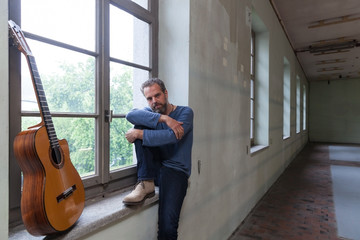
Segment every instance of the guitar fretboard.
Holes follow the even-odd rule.
[[[41,79],[39,74],[34,56],[30,55],[27,56],[27,57],[34,83],[34,86],[38,101],[40,108],[40,112],[42,116],[48,135],[50,143],[52,149],[57,148],[59,147],[59,143],[58,140],[53,123],[52,119],[47,102],[46,98]]]

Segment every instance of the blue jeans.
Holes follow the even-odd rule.
[[[188,185],[188,177],[184,172],[167,167],[161,165],[161,154],[159,148],[142,146],[142,140],[137,140],[134,142],[137,159],[138,180],[149,180],[154,179],[159,188],[159,198],[158,221],[158,240],[168,240],[177,239],[177,232],[181,209],[186,193]]]

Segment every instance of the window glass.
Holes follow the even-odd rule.
[[[70,152],[70,158],[74,166],[82,177],[95,174],[95,120],[91,118],[66,118],[52,117],[56,133],[58,139],[65,139],[67,140]],[[22,117],[22,130],[24,130],[41,122],[40,117]]]
[[[22,117],[21,122],[21,131],[23,131],[29,128],[30,127],[34,126],[41,122],[41,118],[39,117]]]
[[[250,105],[250,115],[251,119],[254,119],[254,102],[251,98]]]
[[[146,106],[146,101],[140,90],[140,86],[144,80],[149,77],[149,72],[147,71],[112,62],[110,64],[110,107],[113,111],[114,116],[110,125],[110,139],[109,166],[111,171],[117,170],[124,167],[127,167],[136,163],[136,157],[133,153],[133,146],[127,142],[126,138],[124,137],[127,130],[134,126],[124,118],[120,118],[115,115],[125,114],[135,107],[138,108],[142,108]]]
[[[140,90],[141,84],[149,78],[149,72],[144,70],[131,67],[121,64],[110,62],[110,109],[112,109],[115,114],[125,114],[133,108],[142,108],[146,106],[146,102],[144,97]]]
[[[121,168],[130,166],[136,164],[136,158],[134,153],[133,155],[133,145],[128,143],[125,137],[124,137],[127,130],[134,126],[124,118],[116,118],[112,120],[110,128],[110,160],[109,164],[110,170],[113,171]]]
[[[251,118],[250,125],[250,139],[253,139],[254,135],[253,131],[254,127],[254,125],[253,127],[254,122]]]
[[[91,118],[54,118],[53,116],[53,121],[58,139],[66,139],[68,143],[70,152],[70,157],[72,162],[74,166],[77,170],[81,177],[92,175],[95,173],[95,119]]]
[[[21,6],[22,30],[38,35],[92,51],[95,51],[95,19],[96,15],[95,8],[95,0],[63,0],[59,1],[39,0],[21,0]]]
[[[301,104],[300,99],[301,94],[300,83],[300,78],[297,74],[296,81],[296,133],[299,133],[300,131],[300,120],[301,120],[300,116],[301,112],[300,107]]]
[[[250,98],[253,99],[254,99],[254,81],[252,78],[250,81]]]
[[[307,86],[303,85],[303,130],[306,130],[306,126],[307,122],[306,123],[307,113],[306,115],[307,109],[307,100],[306,87]]]
[[[253,10],[252,15],[251,30],[251,51],[253,57],[249,60],[253,62],[251,71],[253,71],[250,77],[253,81],[253,86],[249,86],[253,89],[252,95],[253,105],[252,104],[253,111],[252,128],[251,144],[252,146],[257,145],[262,145],[267,146],[269,143],[269,61],[269,33],[265,25],[258,15]]]
[[[291,80],[290,77],[290,65],[287,59],[284,56],[284,63],[283,68],[284,66],[283,79],[283,137],[286,138],[290,136],[290,115],[291,107],[290,103],[291,95],[290,97],[291,92],[290,85]]]
[[[110,5],[110,57],[116,58],[125,61],[138,64],[144,66],[149,67],[149,24],[138,19],[126,12],[114,6]]]
[[[78,112],[95,113],[95,58],[90,56],[79,53],[28,39],[27,42],[35,58],[40,77],[42,82],[50,112]],[[38,111],[37,101],[35,95],[29,70],[24,56],[22,62],[22,111]]]
[[[148,0],[131,0],[136,3],[142,7],[146,9],[148,9]]]
[[[254,87],[255,81],[255,55],[255,32],[252,31],[251,34],[251,39],[250,44],[251,42],[250,49],[250,135],[251,145],[255,144],[254,143],[254,127],[255,113],[254,115],[255,108],[254,104],[255,98],[255,85]]]

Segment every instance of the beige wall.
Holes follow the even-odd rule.
[[[9,143],[8,144],[9,136],[8,107],[9,103],[8,96],[8,28],[7,22],[8,14],[8,1],[0,1],[0,87],[0,113],[1,111],[0,120],[0,126],[1,130],[0,139],[0,187],[1,191],[0,198],[0,239],[7,239],[8,235],[8,161],[9,157],[8,153]]]
[[[311,89],[310,94],[310,99],[312,102],[309,112],[310,120],[310,141],[344,143],[360,143],[360,91],[360,79],[353,79],[345,80],[340,80],[313,82],[310,85]]]
[[[249,1],[213,1],[201,0],[191,1],[190,10],[190,45],[189,104],[194,109],[195,117],[193,159],[193,174],[191,178],[191,186],[184,206],[180,228],[181,239],[226,239],[241,222],[281,173],[296,153],[303,147],[307,140],[307,132],[295,135],[295,110],[292,111],[292,137],[283,142],[282,132],[283,59],[285,55],[292,66],[292,83],[296,74],[303,76],[301,69],[268,1],[257,0]],[[270,147],[251,156],[246,152],[249,146],[250,112],[249,88],[250,84],[250,25],[247,21],[247,13],[252,7],[251,3],[269,31],[269,141]],[[201,161],[201,173],[197,173],[197,161]],[[294,110],[296,97],[292,96],[292,107]],[[291,92],[295,93],[294,83]]]

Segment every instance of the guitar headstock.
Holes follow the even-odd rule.
[[[14,21],[10,20],[8,22],[9,29],[9,33],[13,40],[14,44],[18,49],[20,51],[26,55],[32,55],[31,51],[25,39],[24,33],[23,33],[21,29]]]

